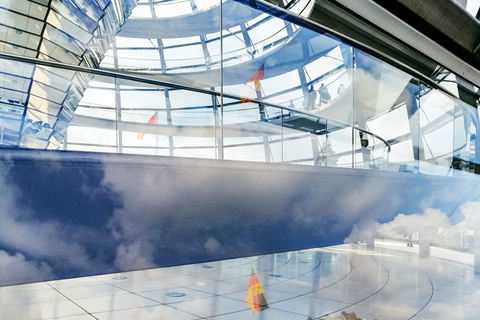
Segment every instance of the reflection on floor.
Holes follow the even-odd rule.
[[[474,262],[473,254],[471,252],[463,251],[454,251],[444,248],[432,246],[430,249],[430,254],[432,257],[449,260],[466,264],[473,266]],[[419,254],[419,249],[418,244],[413,244],[411,247],[407,246],[405,241],[383,240],[375,240],[375,246],[387,249],[391,249],[398,250],[406,252]]]
[[[281,320],[333,319],[337,320],[366,319],[478,319],[480,314],[480,276],[475,276],[471,265],[434,258],[421,258],[415,253],[377,247],[372,251],[362,245],[348,244],[333,247],[175,267],[30,284],[0,288],[0,319],[60,319],[64,320],[163,319],[187,320],[194,319],[213,319],[236,320],[242,319]],[[253,267],[264,290],[269,308],[252,316],[252,310],[244,303]],[[450,251],[450,257],[454,258],[456,253]]]

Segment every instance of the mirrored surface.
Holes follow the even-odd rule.
[[[4,84],[0,101],[4,117],[0,138],[1,145],[12,147],[89,151],[265,162],[284,162],[294,164],[449,175],[454,171],[473,172],[477,161],[475,152],[478,111],[457,98],[463,91],[459,89],[454,96],[426,86],[410,75],[326,33],[314,31],[262,6],[255,8],[236,1],[217,2],[185,1],[125,1],[117,8],[109,1],[85,1],[81,6],[55,1],[50,12],[46,3],[33,8],[24,0],[1,9],[7,14],[12,14],[10,33],[15,31],[21,39],[28,29],[17,28],[25,15],[42,25],[46,33],[38,34],[39,56],[70,64],[121,71],[122,74],[96,74],[85,69],[78,71],[18,61],[12,58],[2,60]],[[290,11],[306,16],[313,7],[310,1],[287,4]],[[452,75],[443,69],[443,79],[446,84]]]
[[[250,318],[253,310],[259,318],[344,319],[349,315],[367,319],[467,319],[476,316],[477,282],[474,272],[480,273],[480,224],[478,220],[480,156],[477,88],[442,67],[432,74],[436,87],[332,35],[308,19],[319,3],[307,0],[284,2],[281,10],[262,2],[202,0],[75,0],[3,0],[0,10],[4,23],[0,30],[0,215],[0,319],[111,319],[177,317],[183,319]],[[296,250],[344,244],[349,245],[309,251]],[[257,292],[246,297],[250,281]],[[453,258],[453,264],[432,257]]]
[[[375,319],[379,318],[398,319],[449,319],[470,319],[478,313],[478,307],[475,302],[479,293],[478,276],[474,275],[470,263],[459,264],[455,261],[463,258],[462,253],[434,247],[431,258],[418,259],[417,246],[407,247],[404,242],[389,240],[376,240],[376,249],[367,249],[365,244],[352,244],[308,250],[166,268],[102,275],[91,277],[42,282],[33,284],[0,288],[0,315],[4,318],[15,318],[21,313],[23,319],[149,319],[161,317],[173,317],[183,319],[226,319],[251,318],[255,304],[249,304],[250,288],[253,278],[261,289],[264,300],[261,310],[255,311],[255,317],[266,319]]]

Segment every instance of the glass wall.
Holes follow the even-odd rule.
[[[452,95],[429,87],[410,75],[326,33],[295,24],[287,17],[265,9],[255,8],[236,1],[124,1],[120,7],[113,6],[110,1],[84,1],[85,11],[55,0],[55,13],[46,13],[47,5],[39,5],[34,11],[15,7],[0,9],[11,16],[13,22],[6,32],[10,34],[16,30],[41,44],[38,54],[28,53],[36,47],[30,45],[24,53],[15,52],[20,60],[35,56],[41,59],[16,61],[15,55],[1,60],[1,117],[0,145],[11,147],[71,150],[282,163],[377,170],[404,171],[437,175],[452,175],[454,171],[473,172],[477,159],[475,151],[478,122],[478,111]],[[312,10],[313,2],[299,0],[290,10],[305,17]],[[35,34],[21,24],[23,15],[49,32]],[[50,46],[54,35],[59,49]],[[7,37],[4,43],[19,46]]]
[[[246,3],[230,0],[50,0],[9,0],[0,6],[5,25],[0,26],[0,155],[0,261],[14,261],[33,267],[19,274],[14,264],[0,270],[0,286],[36,281],[151,268],[261,254],[382,238],[410,248],[424,236],[427,243],[472,252],[473,234],[479,235],[480,185],[479,120],[477,108],[458,99],[463,92],[445,68],[437,75],[448,88],[433,86],[319,29],[307,20],[318,1],[302,0],[289,3],[287,8],[305,20],[254,1]]]

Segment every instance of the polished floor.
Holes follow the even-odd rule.
[[[174,267],[13,286],[0,288],[0,319],[55,319],[70,320],[173,319],[177,320],[212,319],[230,320],[249,319],[273,320],[346,319],[345,312],[361,319],[438,319],[480,319],[480,276],[475,276],[472,264],[454,262],[457,253],[451,251],[446,254],[450,260],[434,257],[420,259],[414,248],[405,249],[403,245],[383,243],[370,250],[363,245],[347,244],[333,247]],[[264,289],[269,308],[253,316],[244,299],[253,267]]]

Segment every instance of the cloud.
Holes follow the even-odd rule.
[[[84,275],[99,272],[108,272],[114,269],[104,261],[104,257],[95,256],[89,249],[104,239],[98,232],[80,224],[68,223],[62,223],[60,218],[71,213],[62,211],[62,206],[47,219],[38,213],[38,207],[27,205],[23,199],[27,196],[20,186],[14,183],[8,175],[13,163],[2,162],[0,166],[0,189],[2,193],[0,200],[0,248],[4,248],[9,252],[17,252],[12,256],[7,256],[4,250],[2,257],[4,264],[8,262],[8,268],[18,267],[21,271],[16,275],[2,272],[3,281],[8,281],[8,277],[12,277],[16,283],[29,282],[33,279],[37,281],[59,277]],[[62,170],[57,168],[58,174],[63,174]],[[57,215],[59,220],[53,219]]]
[[[214,238],[210,238],[212,237],[208,238],[204,245],[205,248],[208,252],[213,253],[218,251],[221,246],[220,242]]]
[[[228,258],[338,243],[347,235],[354,223],[365,220],[375,220],[385,212],[390,212],[402,203],[402,198],[396,191],[402,184],[395,180],[379,178],[370,172],[359,171],[352,173],[324,168],[305,169],[294,166],[267,166],[263,164],[185,159],[157,158],[153,161],[135,157],[136,163],[117,163],[106,157],[104,162],[105,174],[103,182],[119,197],[121,205],[116,208],[108,224],[112,236],[120,245],[116,251],[116,267],[132,266],[134,253],[145,262],[160,265]],[[136,243],[138,250],[132,251],[131,244]],[[156,250],[144,250],[153,244]],[[384,201],[386,193],[390,201]]]
[[[12,255],[0,249],[0,287],[3,286],[14,285],[20,283],[43,281],[45,280],[55,278],[51,267],[46,262],[30,261],[25,258],[25,256],[19,253]]]
[[[426,176],[333,168],[314,168],[301,166],[155,157],[104,156],[94,161],[72,163],[66,160],[47,164],[55,169],[44,173],[43,163],[37,164],[33,153],[31,163],[0,162],[0,189],[5,190],[0,200],[0,250],[22,254],[27,261],[47,262],[57,277],[77,276],[237,257],[338,244],[351,233],[351,238],[363,238],[373,234],[397,232],[410,226],[424,227],[445,225],[451,212],[443,209],[440,195],[431,202],[435,205],[440,205],[438,210],[430,209],[416,215],[424,198],[431,197],[433,192],[446,188],[458,189],[451,176],[441,179]],[[472,183],[469,192],[462,192],[457,202],[479,192],[478,183]],[[475,204],[464,205],[462,214],[474,218]]]
[[[440,189],[435,192],[434,192],[429,196],[422,199],[420,206],[421,209],[427,209],[439,204],[440,203],[454,203],[456,202],[458,198],[458,194],[457,193],[451,191],[453,190],[449,187],[445,187]]]
[[[477,302],[474,306],[467,304],[454,304],[434,302],[430,302],[426,309],[421,314],[427,314],[442,315],[442,319],[473,319],[478,318],[478,299]]]
[[[343,242],[353,242],[383,237],[396,237],[415,232],[429,232],[433,235],[437,233],[439,228],[443,229],[453,227],[450,223],[449,218],[445,213],[440,210],[431,208],[427,208],[423,213],[407,215],[400,213],[391,221],[386,223],[379,223],[375,221],[366,221],[354,225],[350,234]]]
[[[338,244],[350,235],[350,239],[364,238],[371,235],[405,232],[412,226],[424,228],[446,226],[452,209],[479,191],[473,188],[448,202],[449,207],[443,211],[444,189],[455,190],[460,182],[450,177],[439,177],[364,170],[346,170],[335,168],[318,168],[256,163],[247,163],[193,159],[128,157],[124,163],[116,162],[106,156],[104,160],[104,183],[118,196],[120,205],[116,208],[108,223],[110,233],[120,246],[115,251],[117,255],[116,266],[128,266],[132,264],[130,257],[134,252],[148,264],[167,265],[179,263],[231,258],[242,255],[251,255],[318,246]],[[438,210],[432,209],[420,210],[429,197],[428,203],[438,206]],[[129,251],[132,243],[136,243],[143,250]],[[156,250],[147,250],[152,244]]]
[[[421,214],[416,214],[408,215],[400,214],[395,217],[393,221],[386,223],[376,225],[376,229],[379,235],[387,237],[400,234],[416,232],[431,228],[447,228],[451,226],[448,218],[446,214],[440,210],[436,209],[428,208]]]
[[[477,290],[472,293],[463,297],[463,305],[467,307],[476,308],[478,308],[478,301],[480,301],[480,290]]]
[[[55,222],[19,221],[12,218],[2,212],[0,218],[2,222],[0,225],[0,242],[8,247],[13,248],[22,252],[32,258],[51,261],[58,269],[62,269],[67,272],[70,269],[86,273],[109,268],[90,258],[84,245],[80,242],[76,242],[75,238],[82,240],[88,235],[80,235],[83,231]],[[96,237],[96,234],[91,235]]]
[[[376,222],[370,221],[365,221],[360,223],[353,226],[352,230],[349,235],[344,241],[346,243],[362,241],[378,238],[378,233],[377,228],[378,224]]]
[[[460,214],[463,218],[463,220],[457,223],[456,226],[461,227],[465,227],[469,229],[479,229],[480,227],[480,202],[465,202],[459,209]]]
[[[115,261],[115,266],[121,270],[139,270],[143,269],[154,268],[158,266],[152,261],[153,253],[154,248],[152,246],[140,241],[136,241],[130,244],[124,243],[120,244],[117,249],[117,253]]]

